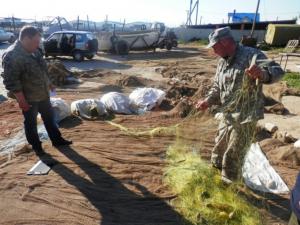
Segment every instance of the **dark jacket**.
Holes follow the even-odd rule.
[[[4,70],[2,74],[3,82],[5,86],[8,91],[14,93],[22,91],[24,93],[25,97],[28,102],[36,102],[46,100],[49,96],[49,90],[50,82],[47,71],[47,66],[45,61],[39,51],[31,54],[25,51],[20,42],[21,41],[16,41],[13,45],[9,47],[3,55],[3,59],[2,64]]]

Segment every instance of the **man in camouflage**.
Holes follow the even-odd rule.
[[[292,191],[291,192],[290,200],[292,212],[292,214],[288,225],[300,225],[300,173],[299,173],[296,180],[296,183]]]
[[[264,117],[264,105],[262,89],[262,83],[269,84],[278,81],[284,73],[280,66],[273,61],[269,61],[265,55],[260,50],[236,44],[233,38],[229,27],[216,29],[209,36],[209,43],[208,47],[212,47],[215,53],[220,56],[213,85],[204,101],[200,99],[195,107],[201,110],[205,110],[212,105],[219,105],[224,109],[230,102],[233,96],[242,86],[244,75],[249,76],[252,86],[255,86],[258,80],[258,86],[257,101],[248,103],[256,105],[256,109],[249,118],[242,118],[243,122],[241,122],[240,114],[240,109],[238,108],[228,116],[222,118],[219,126],[214,148],[212,151],[211,162],[213,166],[221,170],[223,180],[228,182],[241,178],[241,168],[244,158],[243,152],[241,152],[241,145],[240,141],[242,138],[241,133],[249,121],[256,121]]]
[[[41,37],[37,29],[29,26],[26,26],[21,30],[19,39],[11,46],[6,51],[3,56],[2,65],[4,70],[2,74],[3,82],[11,97],[15,97],[24,116],[25,135],[29,143],[38,156],[43,156],[44,154],[37,130],[37,115],[40,113],[44,123],[45,127],[53,145],[57,147],[63,145],[68,145],[73,143],[62,138],[61,134],[54,120],[54,116],[50,101],[49,92],[51,85],[48,76],[46,63],[38,50]]]

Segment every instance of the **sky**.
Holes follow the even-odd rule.
[[[2,2],[0,9],[0,17],[9,17],[13,16],[26,19],[38,19],[36,20],[49,19],[58,16],[64,17],[68,20],[76,20],[78,15],[84,21],[89,14],[89,19],[93,21],[103,21],[107,14],[108,20],[115,21],[122,21],[131,22],[140,21],[147,22],[160,21],[171,27],[179,26],[185,24],[189,7],[190,0],[87,0],[83,1],[65,0],[11,0]],[[236,10],[236,12],[255,12],[257,0],[199,0],[199,19],[202,23],[221,23],[228,20],[227,13]],[[300,0],[261,0],[259,11],[261,15],[261,20],[291,19],[300,15]],[[194,24],[195,18],[192,18]]]

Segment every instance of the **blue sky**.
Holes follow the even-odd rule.
[[[184,24],[186,20],[186,14],[189,7],[189,0],[88,0],[84,1],[64,0],[21,0],[17,1],[5,1],[1,4],[0,11],[0,17],[13,16],[24,18],[39,19],[44,19],[48,17],[58,16],[63,16],[70,20],[76,19],[78,15],[85,20],[88,13],[90,20],[103,21],[106,15],[108,15],[109,20],[121,21],[125,18],[127,22],[140,21],[150,22],[153,21],[161,21],[170,26],[178,26]],[[236,9],[237,12],[254,12],[256,7],[257,0],[199,0],[199,17],[202,16],[202,23],[220,23],[227,20],[227,13]],[[289,19],[300,15],[300,0],[261,0],[260,11],[262,20],[276,20],[277,16],[280,19]]]

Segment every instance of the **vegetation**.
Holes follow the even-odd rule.
[[[283,80],[287,82],[288,87],[295,88],[300,90],[300,73],[290,72],[289,72],[284,75]]]

